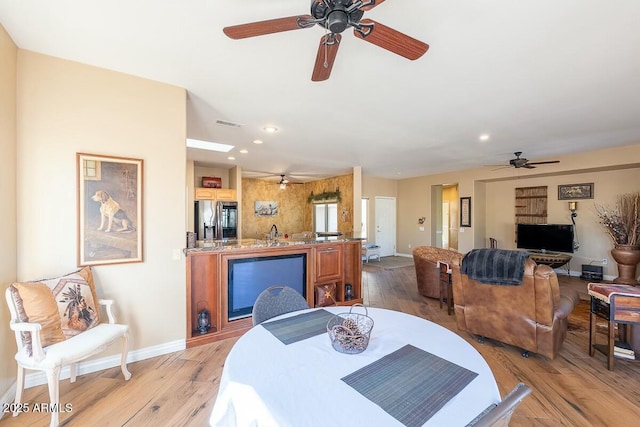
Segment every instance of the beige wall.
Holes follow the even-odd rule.
[[[579,271],[582,264],[605,258],[609,259],[609,264],[605,269],[605,274],[615,276],[617,272],[609,252],[612,247],[593,213],[593,204],[613,202],[616,194],[640,190],[640,144],[575,154],[571,156],[553,158],[560,160],[559,164],[547,165],[528,170],[508,168],[496,171],[484,168],[407,179],[398,181],[398,252],[409,252],[408,246],[431,245],[431,233],[419,233],[415,224],[415,218],[427,215],[425,223],[427,230],[432,230],[432,218],[428,215],[431,210],[431,186],[458,182],[459,197],[472,196],[472,227],[459,230],[459,250],[464,253],[475,247],[486,247],[488,237],[498,238],[499,247],[513,247],[514,189],[518,187],[541,185],[549,185],[549,222],[570,223],[567,201],[557,201],[557,185],[588,182],[595,182],[594,200],[579,201],[577,227],[581,247],[574,255],[571,264],[572,270]]]
[[[202,177],[217,177],[221,178],[222,184],[222,188],[235,188],[230,186],[229,170],[220,168],[206,167],[194,165],[194,187],[202,187]]]
[[[601,265],[602,258],[607,258],[610,262],[604,268],[605,275],[617,275],[617,270],[609,252],[614,245],[599,223],[595,211],[595,204],[607,204],[615,202],[615,195],[621,192],[640,191],[640,168],[584,174],[578,174],[567,177],[544,177],[528,180],[526,186],[548,186],[547,223],[571,224],[571,220],[567,201],[557,199],[557,185],[593,182],[595,199],[578,200],[576,227],[580,247],[573,255],[571,266],[572,270],[580,271],[583,264]],[[487,223],[487,235],[497,238],[500,248],[512,249],[516,247],[515,242],[514,208],[515,188],[524,186],[521,181],[503,181],[505,182],[487,183],[487,218],[491,218]]]
[[[4,301],[4,291],[7,285],[14,281],[17,276],[17,260],[16,255],[17,233],[16,166],[16,88],[17,66],[17,47],[0,24],[0,154],[0,197],[2,201],[2,207],[0,211],[0,288],[2,292],[0,307],[0,402],[4,394],[15,381],[16,366],[13,358],[16,348],[14,333],[8,328],[9,316],[7,305]]]
[[[185,339],[185,261],[178,255],[185,244],[186,162],[186,94],[184,89],[21,50],[18,54],[18,137],[17,172],[18,216],[17,275],[20,280],[54,276],[76,270],[76,152],[82,152],[144,159],[143,191],[144,259],[143,263],[99,266],[94,268],[98,294],[102,297],[115,299],[117,316],[131,327],[130,349],[135,350]]]

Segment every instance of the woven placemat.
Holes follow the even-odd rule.
[[[468,385],[478,374],[411,345],[406,345],[398,350],[346,376],[342,380],[368,399],[377,405],[407,427],[422,426],[450,400]]]
[[[261,323],[261,325],[270,332],[277,338],[286,345],[318,335],[327,332],[327,323],[334,315],[326,310],[321,309],[274,321]]]

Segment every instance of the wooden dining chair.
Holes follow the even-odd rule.
[[[272,286],[261,292],[255,301],[252,312],[252,320],[254,326],[279,315],[299,310],[308,309],[309,305],[304,297],[294,289],[286,286]]]
[[[489,238],[490,244],[490,248],[495,249],[497,248],[497,240],[494,238]]]
[[[520,383],[498,403],[490,406],[467,425],[468,426],[480,427],[501,426],[508,426],[513,413],[525,397],[531,393],[531,388],[524,383]]]

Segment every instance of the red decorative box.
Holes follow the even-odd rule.
[[[207,188],[222,188],[222,184],[221,179],[220,177],[202,177],[202,187]]]

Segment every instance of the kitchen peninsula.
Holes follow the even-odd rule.
[[[185,250],[187,261],[186,278],[187,290],[187,348],[241,335],[253,326],[250,314],[254,298],[266,287],[294,283],[305,297],[310,307],[315,306],[315,285],[336,284],[336,301],[338,305],[349,305],[362,302],[361,287],[362,268],[361,261],[361,239],[342,236],[298,240],[294,239],[268,240],[249,239],[207,242],[201,247]],[[348,283],[352,289],[352,298],[348,300],[344,289]],[[206,326],[207,313],[209,322]]]

